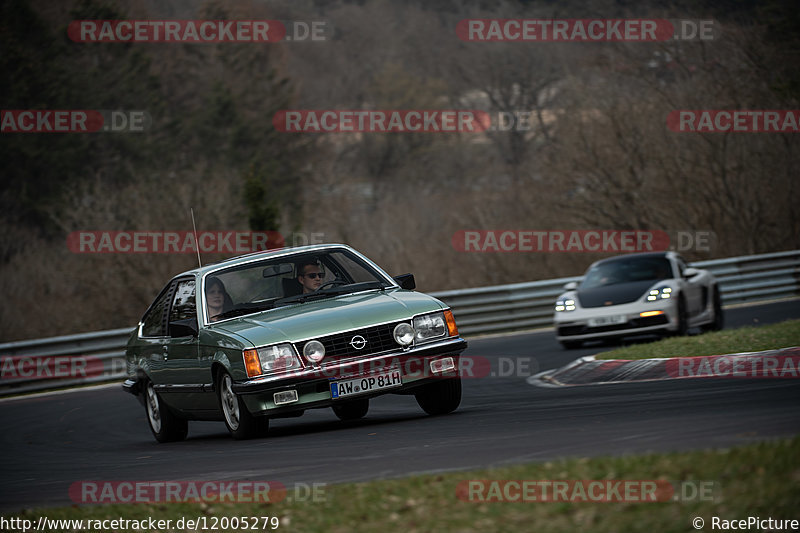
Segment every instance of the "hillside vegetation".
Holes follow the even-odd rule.
[[[7,302],[0,311],[0,341],[132,326],[169,277],[197,264],[194,254],[75,254],[65,245],[69,233],[85,230],[190,231],[192,207],[200,230],[275,230],[287,234],[323,234],[325,242],[345,242],[357,248],[394,274],[413,271],[423,292],[577,275],[601,253],[468,253],[454,248],[451,237],[462,230],[535,230],[624,229],[714,232],[710,249],[686,251],[690,260],[784,250],[799,246],[798,135],[789,133],[733,134],[674,133],[665,126],[668,113],[682,109],[799,109],[798,12],[783,2],[693,7],[599,2],[588,15],[582,3],[518,2],[317,2],[310,0],[267,2],[172,2],[78,0],[57,5],[43,0],[25,0],[0,5],[2,109],[145,109],[152,118],[151,128],[142,133],[44,134],[3,133],[0,143],[0,231],[0,288]],[[723,29],[717,40],[644,43],[483,43],[460,41],[454,28],[464,18],[585,17],[715,18]],[[80,43],[69,40],[66,29],[73,19],[266,19],[325,22],[326,41],[260,44]],[[480,133],[283,133],[275,131],[271,118],[282,109],[472,109],[488,112],[496,129]],[[203,257],[205,263],[225,257],[220,254]]]

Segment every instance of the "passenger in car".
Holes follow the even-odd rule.
[[[233,308],[233,303],[231,297],[227,292],[223,283],[218,277],[213,276],[206,279],[205,290],[205,297],[207,305],[208,316],[213,323],[218,320],[217,316]]]

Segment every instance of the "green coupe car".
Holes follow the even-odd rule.
[[[390,277],[374,263],[347,245],[330,244],[259,252],[204,266],[178,275],[166,285],[148,309],[126,345],[127,379],[122,386],[144,405],[151,432],[160,443],[186,438],[189,420],[223,420],[234,439],[265,435],[271,418],[300,416],[306,409],[330,407],[342,421],[365,417],[372,397],[389,393],[413,395],[426,414],[437,415],[455,411],[462,400],[458,358],[468,344],[460,337],[450,308],[435,298],[415,291],[413,274]]]

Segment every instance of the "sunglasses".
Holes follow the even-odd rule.
[[[315,278],[323,279],[325,275],[324,273],[320,273],[312,272],[313,273],[308,273],[303,275],[304,277],[308,277],[311,279],[317,279]]]

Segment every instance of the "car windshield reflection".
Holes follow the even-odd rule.
[[[663,257],[653,257],[643,258],[639,257],[626,260],[618,260],[597,264],[588,271],[581,285],[580,290],[587,290],[607,286],[628,283],[647,281],[655,281],[672,278],[671,266],[669,260]]]
[[[361,258],[345,249],[299,254],[215,271],[204,279],[208,323],[265,311],[286,305],[301,303],[367,290],[384,289],[393,285],[383,274]]]

